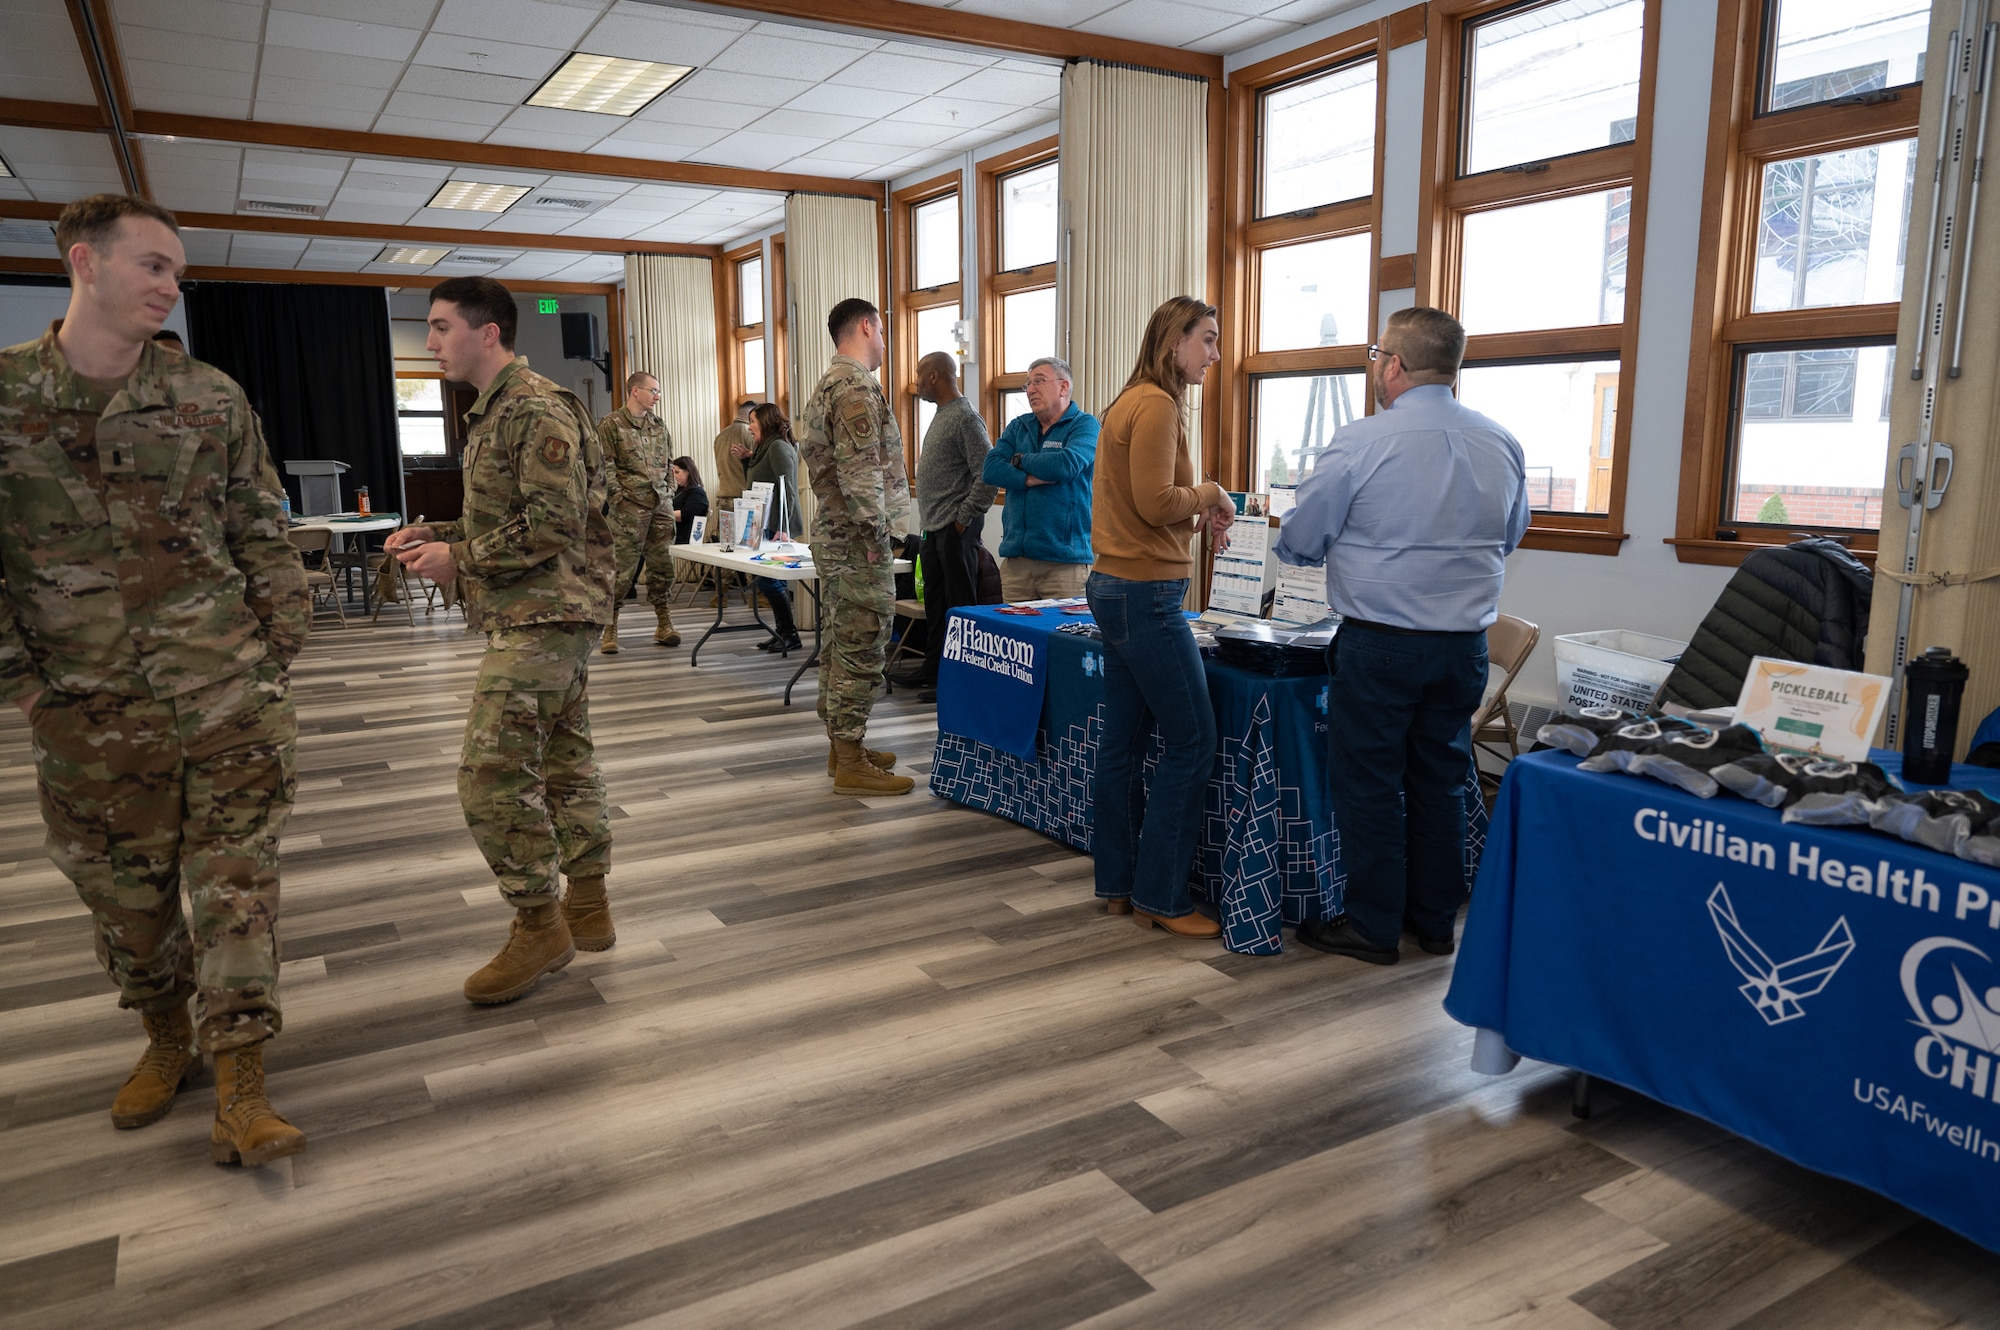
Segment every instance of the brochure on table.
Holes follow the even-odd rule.
[[[708,516],[704,514],[692,518],[687,543],[699,545],[703,542],[706,535],[708,520]]]
[[[1752,660],[1737,707],[1737,721],[1756,730],[1768,746],[1849,761],[1865,761],[1885,708],[1891,682],[1889,678],[1757,656]]]
[[[1277,580],[1271,619],[1299,625],[1316,624],[1329,617],[1330,611],[1326,596],[1326,574],[1324,568],[1295,566],[1279,562],[1277,570]]]
[[[1278,580],[1278,562],[1273,549],[1268,518],[1269,495],[1230,493],[1240,516],[1229,532],[1228,548],[1216,554],[1209,595],[1210,608],[1261,618],[1269,612],[1270,599]]]

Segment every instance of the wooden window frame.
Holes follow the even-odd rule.
[[[1004,178],[1058,159],[1058,137],[1050,136],[978,163],[978,212],[975,224],[979,242],[979,405],[988,422],[991,435],[996,440],[1007,424],[1000,411],[1003,392],[1025,390],[1026,372],[1004,373],[999,363],[1004,347],[1003,301],[1006,296],[1025,291],[1056,288],[1059,260],[1011,272],[999,271],[1001,253],[1000,182]]]
[[[1768,113],[1758,113],[1771,0],[1720,0],[1675,535],[1667,540],[1681,562],[1735,567],[1755,549],[1790,543],[1794,531],[1739,526],[1725,515],[1723,488],[1731,468],[1737,351],[1767,343],[1844,345],[1896,336],[1900,302],[1758,313],[1751,310],[1763,168],[1773,161],[1916,138],[1918,133],[1923,84],[1897,85],[1894,97],[1848,107],[1819,103]],[[1854,555],[1872,565],[1878,548],[1878,532],[1842,527]]]
[[[895,192],[892,197],[893,305],[892,355],[890,381],[893,392],[893,406],[903,436],[906,468],[914,477],[921,445],[916,428],[918,416],[916,383],[917,351],[916,324],[919,312],[942,306],[957,306],[964,319],[964,205],[963,172],[955,170]],[[930,288],[916,288],[915,211],[921,206],[948,197],[957,197],[960,208],[959,280]]]
[[[1606,514],[1534,512],[1524,547],[1615,556],[1628,536],[1624,528],[1625,493],[1630,457],[1655,104],[1664,0],[1644,0],[1638,100],[1633,140],[1530,163],[1460,176],[1459,165],[1466,124],[1466,27],[1503,11],[1533,8],[1516,0],[1434,0],[1429,4],[1423,161],[1417,265],[1418,301],[1458,314],[1462,309],[1461,257],[1464,218],[1477,212],[1631,187],[1624,313],[1621,323],[1468,336],[1465,363],[1474,365],[1558,358],[1616,360],[1620,364],[1611,476]]]
[[[789,360],[788,335],[790,310],[786,263],[786,234],[780,232],[770,237],[766,255],[769,295],[766,304],[767,343],[774,382],[769,384],[771,400],[790,418],[791,365]]]
[[[767,365],[766,388],[762,394],[752,394],[747,388],[744,354],[747,342],[766,338],[766,329],[772,322],[769,301],[765,300],[764,319],[754,324],[742,324],[741,282],[743,265],[751,261],[766,262],[762,239],[722,254],[723,273],[728,289],[724,327],[723,351],[726,360],[725,381],[730,387],[724,409],[730,420],[734,418],[736,403],[754,395],[761,400],[776,400]]]
[[[1230,369],[1230,391],[1223,394],[1228,427],[1223,429],[1209,469],[1232,490],[1254,489],[1255,418],[1257,386],[1260,379],[1347,370],[1367,371],[1366,348],[1380,322],[1380,294],[1384,290],[1381,227],[1388,89],[1387,58],[1392,45],[1392,15],[1236,71],[1230,79],[1226,112],[1225,208],[1229,258],[1224,277],[1223,357]],[[1372,193],[1366,196],[1265,218],[1257,217],[1262,168],[1262,98],[1275,89],[1371,59],[1376,63],[1376,126]],[[1367,335],[1357,344],[1266,352],[1257,347],[1260,312],[1260,266],[1266,250],[1363,233],[1371,235]],[[1372,393],[1365,393],[1367,412],[1374,410]]]

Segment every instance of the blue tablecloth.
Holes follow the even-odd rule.
[[[1220,740],[1214,773],[1208,787],[1195,876],[1199,893],[1215,905],[1230,951],[1274,955],[1283,949],[1280,927],[1339,914],[1345,883],[1327,788],[1326,676],[1271,677],[1209,659],[1206,664]],[[939,735],[930,782],[932,792],[962,805],[998,814],[1088,854],[1092,849],[1092,800],[1097,743],[1102,724],[1103,648],[1096,639],[1055,631],[1079,616],[1002,616],[982,608],[952,611],[987,631],[1034,639],[1043,665],[1041,702],[1023,718],[1008,688],[990,687],[985,673],[939,671]],[[1466,793],[1469,827],[1466,860],[1468,879],[1476,871],[1487,819],[1477,781],[1469,776]],[[1018,733],[1022,727],[1034,734],[1030,757],[970,734]]]
[[[1806,1166],[1881,1192],[1997,1251],[2000,1234],[2000,873],[1861,829],[1786,826],[1776,812],[1727,796],[1705,801],[1649,779],[1579,772],[1571,755],[1545,751],[1514,762],[1499,796],[1445,1009],[1461,1022],[1500,1033],[1515,1052],[1600,1076],[1703,1117]],[[1958,767],[1954,785],[1991,785],[2000,772]]]

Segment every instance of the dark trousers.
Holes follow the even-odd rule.
[[[756,586],[768,604],[777,636],[796,636],[797,631],[788,589],[785,582],[780,579],[759,577],[755,579]]]
[[[1086,582],[1086,598],[1102,635],[1105,703],[1095,775],[1093,830],[1095,893],[1100,898],[1129,897],[1134,908],[1161,917],[1183,917],[1194,910],[1188,879],[1200,841],[1204,796],[1215,765],[1217,728],[1205,670],[1183,611],[1187,580],[1132,581],[1092,572]],[[1156,719],[1162,736],[1162,752],[1147,790],[1142,764]]]
[[[924,533],[919,553],[923,564],[926,646],[923,674],[929,680],[936,680],[946,635],[945,628],[950,609],[978,604],[979,530],[970,526],[962,534],[950,523],[938,530]]]
[[[1345,910],[1355,928],[1371,943],[1394,948],[1405,925],[1424,936],[1448,936],[1466,895],[1462,852],[1466,831],[1463,799],[1472,764],[1470,721],[1488,679],[1485,633],[1402,635],[1350,622],[1342,625],[1329,652],[1329,784],[1346,877]]]

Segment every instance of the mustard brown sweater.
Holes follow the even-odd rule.
[[[1092,538],[1097,572],[1132,581],[1167,581],[1191,577],[1193,564],[1190,547],[1195,515],[1204,508],[1228,503],[1227,495],[1215,482],[1196,483],[1178,406],[1165,391],[1149,383],[1127,388],[1103,416],[1093,484]]]

